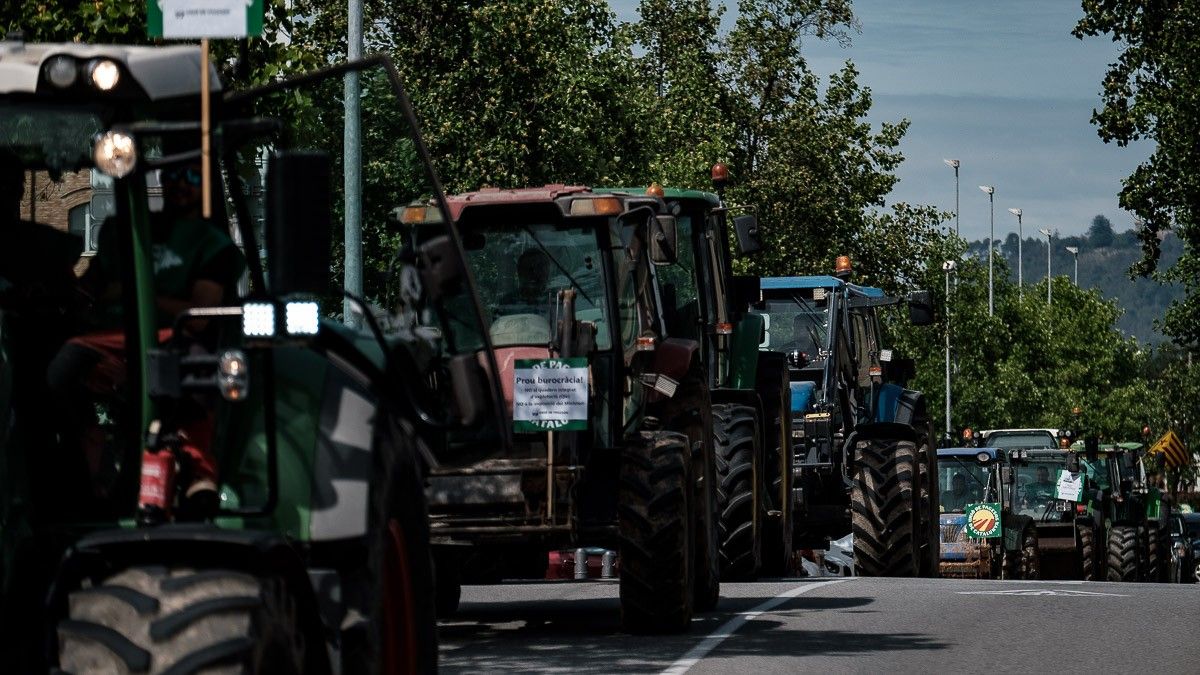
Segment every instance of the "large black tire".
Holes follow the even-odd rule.
[[[693,614],[692,529],[694,521],[692,506],[693,485],[690,468],[690,454],[686,436],[676,432],[640,432],[640,438],[623,449],[619,491],[620,573],[619,585],[623,626],[630,633],[680,632],[688,628]]]
[[[406,423],[387,416],[377,422],[368,526],[367,565],[347,575],[344,591],[349,607],[356,607],[366,620],[349,625],[343,631],[343,673],[355,675],[394,673],[427,673],[436,671],[438,654],[435,603],[436,584],[429,535],[428,515],[423,484],[414,445],[415,437]]]
[[[692,568],[694,572],[693,606],[694,612],[706,612],[715,608],[719,601],[720,590],[719,527],[718,519],[716,472],[709,443],[692,441],[692,466],[696,489],[694,503],[695,555]],[[701,433],[706,434],[711,427],[711,419],[705,419]]]
[[[1136,527],[1120,525],[1115,525],[1109,528],[1107,544],[1107,580],[1111,582],[1134,582],[1138,580],[1138,532]]]
[[[1087,581],[1093,581],[1097,579],[1095,542],[1094,532],[1089,524],[1077,525],[1078,547],[1078,553],[1080,561],[1080,579]]]
[[[1019,559],[1018,579],[1026,580],[1035,580],[1040,579],[1040,555],[1035,527],[1030,526],[1025,532],[1022,539],[1022,546]]]
[[[768,576],[786,576],[792,572],[793,545],[793,514],[790,476],[792,471],[790,393],[786,358],[783,354],[760,352],[757,373],[757,380],[763,401],[764,445],[764,480],[768,513],[763,527],[761,573]]]
[[[758,426],[754,409],[747,406],[722,404],[713,406],[713,430],[717,486],[717,498],[720,564],[722,580],[747,580],[757,577],[761,563],[763,495],[756,487],[761,468],[754,465],[757,452]]]
[[[856,443],[855,476],[851,492],[851,516],[854,541],[855,573],[859,576],[916,576],[919,567],[918,548],[913,544],[917,517],[915,506],[914,485],[918,470],[915,444],[909,441],[871,439]]]
[[[933,424],[927,420],[917,427],[925,433],[919,448],[919,478],[918,513],[919,519],[918,538],[915,543],[919,548],[919,562],[918,577],[937,577],[940,557],[939,496],[936,483],[937,471],[936,449],[933,444]]]
[[[58,622],[59,668],[70,673],[133,673],[196,672],[214,666],[241,667],[241,672],[295,674],[306,673],[306,645],[299,625],[294,601],[281,579],[256,576],[228,569],[172,569],[164,567],[139,567],[122,570],[93,586],[70,593],[67,618]]]
[[[1166,581],[1168,563],[1169,559],[1169,545],[1165,545],[1157,522],[1149,521],[1146,528],[1146,541],[1147,545],[1146,560],[1146,581],[1154,583],[1161,583]]]

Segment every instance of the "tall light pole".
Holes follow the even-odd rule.
[[[1052,237],[1052,233],[1047,229],[1041,229],[1038,231],[1047,236],[1047,300],[1048,304],[1052,304],[1052,299],[1051,288],[1052,284],[1051,271],[1051,255],[1052,245],[1051,241]]]
[[[959,173],[960,161],[957,159],[943,159],[944,163],[954,169],[955,177],[956,201],[955,216],[956,220],[955,231],[956,236],[960,236],[959,197]]]
[[[991,215],[991,221],[989,239],[989,287],[988,302],[989,316],[994,316],[994,308],[993,269],[994,265],[993,261],[994,223],[994,186],[979,185],[979,189],[989,195],[989,203]]]
[[[1078,258],[1079,248],[1074,246],[1068,246],[1064,248],[1074,256],[1074,283],[1078,288]]]
[[[345,257],[344,268],[344,288],[358,297],[363,296],[363,281],[361,213],[361,86],[357,71],[348,71],[344,77],[345,98],[344,103],[344,189],[345,193],[344,224]],[[362,0],[348,0],[347,57],[352,61],[362,57],[363,44],[362,25]],[[356,328],[360,327],[360,319],[351,300],[346,298],[343,307],[343,320],[346,325]]]
[[[943,262],[943,269],[945,273],[945,301],[946,315],[945,338],[945,431],[947,438],[952,438],[951,413],[951,350],[950,346],[951,314],[950,291],[950,277],[956,266],[955,260],[948,260]]]
[[[1023,299],[1023,256],[1022,254],[1023,250],[1022,246],[1023,244],[1022,209],[1018,208],[1009,208],[1008,211],[1018,217],[1018,279],[1019,299]]]

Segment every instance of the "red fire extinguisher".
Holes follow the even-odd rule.
[[[163,523],[170,519],[172,506],[174,499],[177,466],[175,454],[169,446],[160,447],[158,441],[158,433],[161,427],[160,422],[156,420],[150,424],[146,447],[142,456],[138,511],[138,524],[151,525]]]

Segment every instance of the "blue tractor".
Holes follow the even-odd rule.
[[[856,574],[864,576],[931,576],[937,573],[938,537],[935,442],[932,423],[923,394],[905,387],[914,372],[913,360],[898,358],[884,346],[879,313],[883,308],[907,302],[913,325],[932,324],[932,306],[927,292],[914,292],[906,299],[888,296],[880,289],[848,283],[849,259],[840,257],[837,276],[774,277],[761,279],[762,299],[755,309],[764,319],[764,334],[759,348],[788,354],[793,453],[794,547],[799,548],[828,548],[829,541],[853,532]]]

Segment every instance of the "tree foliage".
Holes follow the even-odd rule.
[[[1092,116],[1102,140],[1123,145],[1145,138],[1156,144],[1149,158],[1124,180],[1119,204],[1140,217],[1145,224],[1140,234],[1145,256],[1133,270],[1144,275],[1155,271],[1160,253],[1160,233],[1173,228],[1185,243],[1184,255],[1165,275],[1182,283],[1187,291],[1183,301],[1173,306],[1165,322],[1166,331],[1180,344],[1195,347],[1200,340],[1200,222],[1200,146],[1194,140],[1200,136],[1200,106],[1196,97],[1200,89],[1200,32],[1196,25],[1200,4],[1197,0],[1154,0],[1146,3],[1129,0],[1083,0],[1083,15],[1073,32],[1078,37],[1108,35],[1123,48],[1102,81],[1101,106]]]

